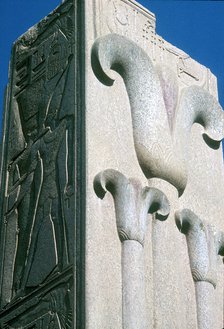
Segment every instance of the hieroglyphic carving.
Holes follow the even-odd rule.
[[[132,37],[136,38],[136,42],[140,41],[139,38],[147,37],[153,32],[155,32],[155,19],[154,15],[137,3],[129,0],[101,0],[95,3],[95,31],[96,29],[95,36],[98,37],[104,35],[106,31],[112,33],[117,33],[128,37]]]
[[[113,1],[108,1],[108,9],[112,14],[112,20],[109,14],[109,16],[107,22],[108,27],[111,32],[117,31],[117,32],[121,29],[125,30],[124,31],[124,34],[127,34],[130,24],[129,19],[130,21],[130,18],[128,14],[128,9],[125,5],[125,4],[120,1],[112,0]]]
[[[199,68],[199,64],[188,55],[186,53],[172,45],[167,42],[165,42],[165,50],[169,56],[171,56],[175,59],[176,65],[176,69],[177,77],[178,77],[180,81],[184,86],[188,86],[194,84],[202,87],[206,84],[207,78],[207,73],[205,68],[201,66]]]
[[[169,203],[165,195],[158,189],[146,187],[142,188],[141,183],[134,179],[128,179],[120,172],[112,169],[108,169],[98,174],[94,180],[94,188],[98,197],[103,198],[108,190],[113,196],[115,207],[117,229],[120,240],[122,244],[122,290],[123,312],[122,316],[123,328],[146,328],[146,314],[144,276],[145,278],[144,267],[144,245],[145,237],[149,221],[147,217],[148,213],[155,213],[157,219],[164,220],[168,217],[170,209]]]
[[[188,86],[193,83],[199,86],[203,86],[208,84],[207,69],[195,61],[182,51],[169,43],[156,33],[155,17],[153,13],[147,10],[136,2],[129,0],[106,0],[96,1],[94,3],[95,17],[95,38],[102,36],[108,33],[116,33],[128,37],[141,46],[146,50],[152,60],[160,64],[173,63],[173,67],[176,68],[176,75],[178,79],[183,86]]]
[[[1,306],[7,308],[8,312],[12,312],[12,319],[8,328],[72,328],[71,315],[60,315],[60,312],[68,312],[68,307],[61,296],[64,288],[56,287],[46,298],[41,300],[38,309],[45,305],[45,314],[32,311],[32,316],[26,313],[20,317],[13,313],[14,305],[18,302],[26,304],[26,297],[33,291],[38,291],[44,284],[52,282],[53,278],[61,276],[70,267],[73,262],[74,238],[74,216],[75,150],[74,146],[75,130],[75,74],[76,68],[74,58],[74,10],[72,6],[72,1],[67,1],[52,14],[30,30],[15,43],[12,64],[12,77],[10,82],[12,87],[9,126],[7,138],[7,152],[4,160],[7,168],[7,178],[4,183],[5,195],[3,202],[1,229],[2,234],[1,245],[1,256],[2,262],[0,270],[2,279],[1,286]],[[56,304],[58,308],[58,312],[51,311]]]
[[[178,75],[180,78],[182,74],[186,74],[187,75],[196,81],[199,81],[199,77],[198,77],[196,72],[192,68],[189,64],[188,61],[189,63],[188,58],[190,61],[190,57],[189,56],[184,58],[183,57],[179,57],[178,62]]]
[[[156,33],[155,30],[155,21],[154,21],[150,19],[148,19],[145,23],[142,30],[143,34],[142,37],[148,41],[151,41],[152,44],[155,40]]]

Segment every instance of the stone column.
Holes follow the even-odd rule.
[[[223,233],[215,232],[211,225],[205,223],[191,211],[187,209],[185,209],[180,212],[176,213],[176,217],[177,225],[181,232],[186,235],[191,271],[195,286],[197,309],[198,329],[212,329],[216,320],[214,311],[215,301],[215,296],[214,291],[217,285],[217,276],[218,254],[223,256],[224,238]]]
[[[117,230],[122,246],[121,256],[122,268],[122,328],[127,329],[133,329],[137,328],[146,329],[148,326],[146,320],[145,287],[144,252],[144,246],[145,236],[149,222],[148,213],[156,213],[158,219],[165,220],[169,213],[169,204],[167,199],[163,193],[156,189],[147,187],[142,188],[140,183],[135,180],[128,179],[121,173],[112,169],[108,169],[99,174],[95,177],[94,184],[95,191],[98,196],[102,198],[107,190],[111,192],[114,198],[116,217]]]

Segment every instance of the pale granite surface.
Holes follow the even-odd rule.
[[[132,0],[89,0],[81,1],[65,0],[56,10],[16,41],[13,47],[9,82],[6,97],[1,163],[0,224],[1,228],[0,251],[0,327],[14,329],[22,328],[111,329],[221,329],[223,325],[223,266],[222,257],[224,253],[223,197],[224,193],[222,148],[220,142],[224,136],[224,113],[218,101],[216,77],[206,68],[156,34],[156,16]]]
[[[190,208],[204,223],[211,224],[213,235],[223,230],[222,214],[223,176],[222,152],[220,142],[223,137],[223,112],[217,100],[216,79],[209,69],[198,63],[156,34],[155,25],[155,16],[133,1],[97,1],[89,2],[86,11],[87,20],[86,25],[87,39],[86,50],[87,58],[86,63],[87,85],[86,101],[87,111],[88,179],[87,186],[87,252],[86,256],[87,276],[87,328],[123,328],[133,328],[122,321],[122,302],[121,247],[116,230],[116,217],[113,200],[109,194],[102,200],[98,199],[93,190],[93,180],[98,173],[107,169],[117,170],[129,178],[137,179],[145,186],[155,187],[164,192],[170,203],[170,215],[164,223],[149,217],[149,225],[144,247],[145,259],[145,290],[146,328],[171,329],[221,328],[223,321],[223,301],[222,260],[216,253],[212,256],[216,265],[217,283],[216,287],[203,288],[204,282],[198,289],[198,283],[194,283],[191,272],[187,241],[185,235],[181,234],[176,225],[175,212]],[[204,310],[200,311],[201,303],[205,303],[205,308],[209,305],[210,323],[203,314]]]

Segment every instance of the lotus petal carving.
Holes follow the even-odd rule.
[[[135,43],[127,38],[113,33],[97,39],[94,44],[92,50],[92,67],[97,78],[103,83],[110,86],[114,83],[114,79],[112,71],[119,73],[123,79],[129,99],[132,118],[133,134],[136,154],[140,165],[143,172],[148,179],[155,177],[163,179],[175,186],[178,190],[180,196],[183,192],[187,183],[187,174],[188,146],[191,128],[194,123],[200,123],[204,128],[204,132],[203,136],[208,146],[217,147],[224,136],[224,113],[218,101],[203,88],[196,86],[185,87],[180,94],[176,83],[174,74],[169,73],[169,68],[155,67],[146,52]],[[173,101],[169,101],[169,95],[174,97]],[[170,78],[172,86],[167,86]]]
[[[168,199],[159,189],[146,187],[142,188],[141,184],[136,180],[132,179],[128,179],[121,173],[113,169],[108,169],[101,172],[95,177],[94,186],[95,191],[98,197],[103,198],[106,192],[109,191],[112,195],[114,199],[118,234],[121,241],[128,240],[135,240],[143,245],[148,222],[147,215],[149,213],[156,213],[156,218],[160,220],[165,220],[169,214],[169,208],[170,210]]]

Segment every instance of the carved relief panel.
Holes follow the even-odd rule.
[[[94,22],[95,38],[111,33],[115,33],[129,38],[143,48],[155,63],[160,64],[167,65],[172,68],[176,76],[181,87],[185,87],[194,84],[205,88],[216,97],[216,79],[207,68],[199,64],[183,51],[172,45],[156,33],[156,20],[155,15],[136,2],[131,0],[94,0],[95,21]]]
[[[180,200],[177,199],[174,188],[179,191],[179,197],[185,193],[185,189],[188,183],[190,150],[189,143],[192,133],[192,127],[195,123],[203,126],[202,136],[194,135],[194,141],[201,140],[205,149],[217,151],[224,136],[224,116],[222,108],[215,97],[197,83],[200,79],[192,73],[193,69],[190,65],[191,60],[183,62],[179,74],[189,76],[189,80],[184,89],[180,87],[178,78],[170,67],[163,65],[156,65],[146,51],[140,46],[128,37],[114,33],[110,33],[96,39],[92,47],[92,69],[99,82],[116,91],[116,82],[119,78],[117,74],[121,75],[129,100],[129,109],[131,113],[134,146],[139,165],[150,186],[162,186],[164,192],[169,191],[168,184],[164,184],[164,180],[174,186],[170,193],[172,205],[178,209]],[[170,218],[162,227],[153,222],[151,239],[153,264],[149,260],[155,274],[150,276],[154,282],[152,304],[154,314],[148,313],[148,324],[151,320],[157,328],[173,327],[179,328],[182,323],[184,328],[195,328],[196,322],[196,315],[192,321],[192,325],[188,325],[188,315],[183,321],[183,314],[194,313],[194,306],[189,310],[184,301],[186,290],[182,287],[189,286],[189,277],[183,275],[179,281],[178,268],[187,273],[188,268],[186,243],[173,228],[173,213]],[[98,196],[102,197],[106,190],[110,191],[114,198],[117,227],[123,250],[121,258],[122,276],[122,322],[124,327],[130,327],[129,320],[137,328],[145,328],[144,294],[145,290],[144,281],[144,267],[140,261],[130,268],[136,273],[138,268],[143,278],[132,280],[134,276],[126,264],[130,265],[132,261],[127,261],[126,254],[137,255],[129,251],[136,238],[131,232],[139,232],[134,222],[135,206],[140,212],[141,207],[130,201],[129,193],[135,201],[139,200],[134,191],[132,195],[132,184],[130,180],[125,180],[123,176],[114,170],[116,166],[110,165],[112,169],[108,170],[109,166],[95,178],[95,189]],[[201,302],[197,302],[202,296],[201,292],[197,293],[197,284],[195,292],[192,288],[190,298],[196,294],[197,310],[198,318],[198,328],[212,328],[216,320],[211,315],[207,316],[205,310],[207,306],[201,308]],[[203,294],[209,290],[215,286],[214,280],[210,278],[210,273],[205,273],[205,280],[203,274],[199,273],[201,281],[209,280],[209,285],[201,283],[206,285],[206,289],[202,289]],[[199,246],[200,252],[195,255],[196,263],[200,261],[201,253],[205,253],[205,246]],[[169,313],[176,316],[167,320],[167,310],[172,302],[173,311]],[[169,258],[170,262],[165,260],[172,240],[171,235],[174,239]],[[117,151],[117,158],[127,157],[126,153]],[[212,305],[211,300],[216,294],[213,290],[207,302]],[[132,296],[127,300],[128,293],[136,291],[140,294]],[[173,294],[173,286],[182,288],[177,288],[177,298]],[[212,325],[208,326],[204,325],[209,316]],[[217,290],[218,299],[222,295],[222,289]],[[179,261],[178,254],[180,249],[183,258]],[[180,309],[180,317],[176,312],[177,304]],[[201,236],[199,236],[194,245],[201,242]],[[212,236],[208,235],[208,241],[212,244]],[[190,85],[190,79],[196,80],[195,84]],[[204,239],[207,225],[202,230]],[[210,307],[211,313],[214,317],[214,307]],[[129,211],[127,204],[134,207]],[[126,293],[126,279],[129,285]],[[211,252],[216,256],[213,246]],[[195,280],[195,269],[193,269],[193,277]],[[103,89],[106,97],[107,88]],[[210,262],[209,255],[205,261]],[[127,309],[127,305],[131,307],[131,311]],[[138,252],[139,260],[142,253]],[[125,224],[131,222],[131,227]],[[103,110],[108,110],[106,105]],[[136,308],[141,305],[140,310]],[[122,160],[118,164],[118,169]],[[137,223],[141,223],[140,218]]]
[[[75,221],[75,138],[76,84],[75,73],[77,69],[74,53],[76,48],[75,27],[76,23],[72,1],[68,1],[30,30],[15,43],[11,67],[8,131],[6,130],[6,144],[5,165],[7,172],[4,183],[5,195],[2,196],[1,223],[1,256],[2,262],[0,270],[1,278],[1,291],[2,323],[6,325],[8,313],[10,313],[10,328],[72,328],[72,292],[72,268],[74,261]],[[37,296],[35,306],[31,307],[29,301],[36,299],[29,297],[33,294]],[[55,278],[59,283],[66,274],[67,279],[58,286],[55,282]],[[21,306],[24,312],[19,315]]]
[[[110,0],[102,1],[104,0],[97,1],[95,0],[95,29],[96,37],[101,36],[106,33],[116,33],[128,37],[133,38],[134,36],[136,42],[141,42],[138,37],[146,39],[151,40],[155,34],[155,16],[147,11],[139,4],[126,0]]]
[[[16,328],[35,329],[67,328],[65,329],[73,328],[73,303],[72,276],[68,272],[65,278],[59,280],[50,287],[45,286],[45,288],[23,300],[23,303],[19,302],[12,306],[12,312],[5,315],[5,321],[8,323],[3,323],[3,328],[18,329]]]

